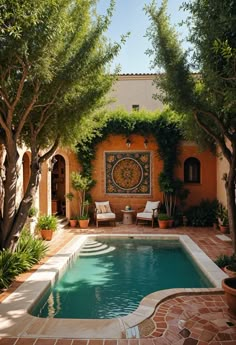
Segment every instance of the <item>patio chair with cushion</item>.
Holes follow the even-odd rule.
[[[95,212],[94,216],[96,225],[97,228],[99,222],[113,222],[115,227],[116,223],[116,217],[115,213],[112,212],[109,201],[104,201],[102,202],[95,202]]]
[[[147,201],[145,208],[142,212],[137,213],[136,222],[137,225],[139,220],[150,221],[152,222],[152,227],[154,227],[154,221],[157,220],[158,214],[158,210],[160,206],[160,201]]]

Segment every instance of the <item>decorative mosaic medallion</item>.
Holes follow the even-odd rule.
[[[150,194],[150,152],[105,152],[106,181],[106,193],[115,194]]]

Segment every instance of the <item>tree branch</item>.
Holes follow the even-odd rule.
[[[15,135],[15,139],[18,140],[19,137],[22,129],[24,125],[26,120],[30,113],[38,97],[39,88],[39,84],[37,81],[36,83],[34,95],[30,103],[25,111],[23,116],[21,117],[18,125],[16,131]]]
[[[40,157],[39,162],[40,163],[44,162],[45,161],[51,157],[52,155],[56,150],[59,144],[60,140],[60,135],[58,134],[53,145],[52,146],[49,151],[48,150],[45,154]]]
[[[59,86],[56,91],[51,101],[51,102],[48,103],[46,107],[42,112],[40,118],[38,127],[36,133],[37,136],[38,134],[41,130],[46,122],[50,116],[50,115],[45,116],[45,114],[48,110],[54,103],[57,96],[61,88],[61,86]]]
[[[10,108],[11,108],[11,115],[8,120],[9,121],[11,122],[12,121],[12,117],[16,106],[19,101],[19,100],[21,96],[24,85],[25,80],[28,73],[28,71],[24,62],[17,56],[17,59],[21,65],[23,70],[22,76],[17,90],[15,99]]]
[[[219,145],[222,150],[222,152],[225,157],[230,164],[231,160],[231,153],[229,149],[227,147],[224,140],[221,139],[217,136],[214,133],[211,129],[205,126],[205,125],[200,119],[198,115],[197,111],[194,112],[194,117],[199,126],[212,138],[213,138],[218,145]]]
[[[216,123],[220,130],[223,135],[227,137],[231,142],[232,140],[232,136],[229,134],[227,129],[222,122],[214,113],[206,111],[198,110],[197,108],[197,111],[198,113],[202,113],[207,115],[212,118],[215,123]]]
[[[1,86],[0,89],[0,95],[2,96],[3,100],[6,104],[8,109],[10,109],[11,105],[10,102],[7,97],[5,93],[2,88]]]

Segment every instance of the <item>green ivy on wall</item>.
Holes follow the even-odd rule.
[[[106,139],[110,135],[122,135],[125,137],[135,134],[141,135],[145,137],[149,135],[153,135],[158,145],[157,154],[164,164],[162,173],[166,175],[172,182],[173,178],[174,168],[178,161],[179,147],[180,141],[182,137],[181,132],[174,120],[174,112],[170,110],[165,110],[161,112],[135,111],[130,113],[121,109],[117,110],[108,112],[105,110],[103,114],[95,115],[93,119],[89,118],[83,120],[82,126],[85,130],[81,134],[81,139],[77,146],[77,150],[78,158],[83,170],[83,174],[91,178],[92,176],[92,162],[96,155],[96,148],[98,144]]]

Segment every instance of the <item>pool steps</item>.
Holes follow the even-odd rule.
[[[100,242],[92,240],[89,240],[84,244],[79,253],[79,256],[93,256],[97,255],[106,254],[115,250],[115,247],[111,246],[109,246]]]

